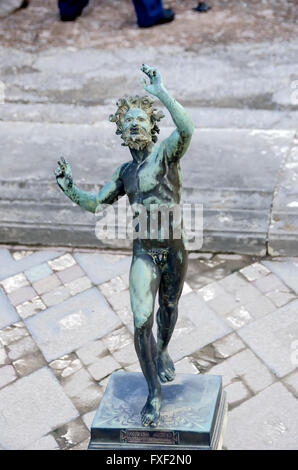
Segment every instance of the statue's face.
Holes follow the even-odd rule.
[[[145,111],[139,108],[131,108],[124,116],[123,126],[122,137],[126,144],[131,148],[139,150],[144,149],[152,141],[152,137],[151,133],[152,125],[148,116]]]

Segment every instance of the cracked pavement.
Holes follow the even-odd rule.
[[[11,246],[0,250],[0,446],[4,449],[86,449],[89,442],[91,424],[111,373],[117,370],[140,371],[133,343],[133,321],[130,309],[128,278],[131,257],[127,253],[59,248],[55,251],[37,248],[28,249]],[[169,348],[177,373],[209,373],[222,376],[229,406],[228,420],[224,440],[224,449],[297,449],[298,341],[298,258],[260,258],[251,256],[204,253],[194,253],[190,255],[188,273],[179,306],[179,317]]]

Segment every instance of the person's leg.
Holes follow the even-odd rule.
[[[163,7],[162,0],[132,0],[135,10],[137,18],[137,22],[140,27],[149,27],[158,24],[169,22],[173,20],[175,15],[173,9],[164,9]]]
[[[75,20],[78,16],[80,16],[84,8],[88,5],[89,1],[90,0],[58,0],[58,6],[60,14],[60,17],[62,21],[71,21]]]
[[[155,340],[152,332],[154,304],[156,295],[160,281],[160,271],[149,255],[134,255],[133,258],[130,271],[130,289],[131,305],[134,317],[134,340],[136,352],[144,375],[147,382],[149,394],[145,405],[141,413],[143,426],[156,426],[158,422],[161,402],[161,388],[157,373],[156,359],[157,349]]]
[[[173,380],[175,376],[175,369],[174,364],[169,355],[167,348],[175,327],[178,315],[178,302],[182,292],[185,276],[187,269],[187,251],[182,247],[178,250],[171,250],[168,256],[168,260],[162,275],[159,292],[159,309],[157,313],[157,322],[158,328],[157,341],[158,355],[157,359],[158,373],[160,380],[164,382]]]

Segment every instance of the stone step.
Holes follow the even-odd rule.
[[[0,122],[0,136],[2,144],[2,171],[0,185],[0,242],[7,243],[76,246],[127,248],[132,242],[125,240],[99,240],[95,235],[96,220],[93,214],[83,211],[66,198],[56,184],[53,173],[58,158],[63,154],[71,164],[75,183],[82,189],[97,192],[109,179],[118,166],[131,158],[128,149],[121,146],[112,123],[98,123],[93,125],[20,122]],[[269,233],[275,236],[271,218],[272,206],[275,211],[274,198],[278,190],[285,163],[290,166],[295,162],[290,155],[296,150],[295,132],[285,130],[211,129],[196,129],[188,153],[182,160],[183,180],[182,202],[203,205],[203,218],[204,236],[203,251],[224,251],[263,255],[270,244]],[[294,250],[298,232],[285,228],[280,231],[283,241],[284,250]],[[294,206],[287,207],[288,194],[295,193],[295,181],[289,180],[287,192],[280,203],[285,216],[291,215]],[[172,133],[173,128],[162,127],[160,139]]]
[[[11,103],[5,102],[0,107],[0,121],[21,122],[39,122],[48,123],[75,124],[103,125],[109,121],[109,115],[115,112],[116,108],[115,104],[88,106],[73,104],[49,103]],[[194,107],[188,106],[187,108],[192,118],[196,128],[213,128],[218,129],[222,128],[231,129],[237,128],[250,129],[281,129],[283,130],[296,129],[298,120],[298,111],[257,109],[248,109],[213,107],[211,105],[203,107]],[[165,117],[162,121],[162,125],[166,127],[172,127],[172,120],[166,109],[158,103],[157,106],[165,112]]]
[[[170,46],[152,47],[146,49],[146,62],[159,67],[167,87],[177,100],[190,107],[240,108],[297,111],[298,105],[293,85],[297,78],[292,65],[296,63],[297,51],[297,40],[266,42],[255,44],[243,43],[205,47],[196,45],[192,47]],[[31,53],[16,49],[0,48],[0,76],[5,86],[5,100],[10,103],[34,104],[39,103],[74,104],[85,106],[109,105],[124,94],[143,94],[144,90],[140,82],[142,75],[140,67],[144,60],[144,47],[99,50],[94,48],[80,50],[73,47],[47,49],[37,53]]]

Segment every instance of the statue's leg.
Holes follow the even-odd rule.
[[[155,340],[152,332],[153,320],[154,303],[160,280],[160,270],[154,263],[152,259],[149,255],[134,255],[133,258],[130,273],[130,291],[131,305],[134,317],[134,340],[136,352],[144,375],[148,385],[149,395],[141,414],[142,418],[142,422],[144,426],[156,426],[158,422],[161,400],[161,387],[158,378],[156,361],[157,349]]]
[[[168,256],[167,263],[163,271],[159,291],[159,308],[157,314],[157,320],[158,330],[157,337],[158,357],[157,361],[159,378],[163,382],[174,380],[175,374],[175,369],[174,364],[169,355],[167,348],[173,332],[178,316],[178,302],[182,292],[187,266],[187,251],[183,248],[177,250],[171,250]]]

